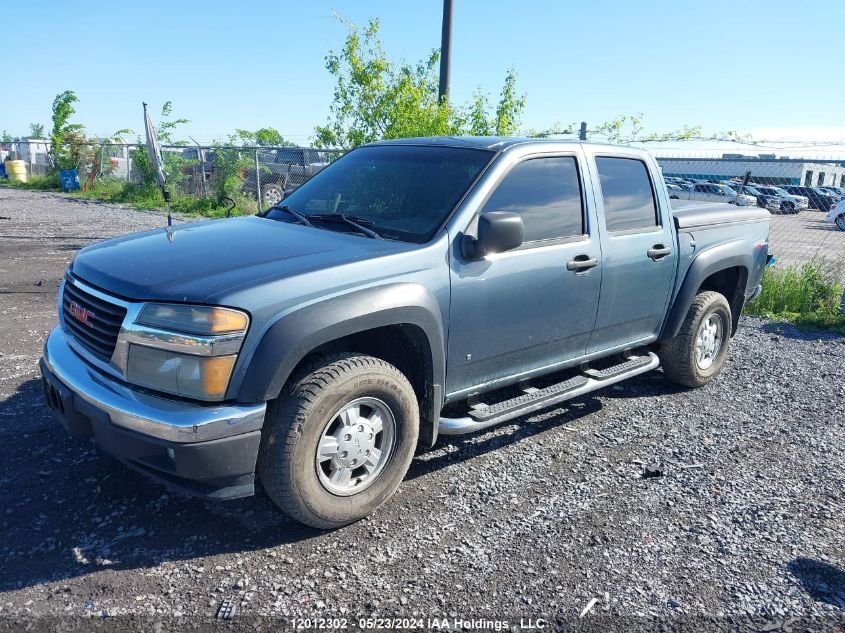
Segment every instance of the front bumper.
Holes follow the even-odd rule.
[[[108,453],[159,481],[188,493],[210,498],[231,498],[251,495],[254,491],[254,471],[266,407],[265,403],[242,405],[203,405],[156,396],[133,389],[94,369],[73,352],[60,328],[55,328],[48,338],[40,364],[46,404],[73,436],[92,436]]]

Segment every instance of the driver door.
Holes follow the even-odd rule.
[[[446,391],[451,395],[470,393],[478,388],[508,383],[542,369],[583,355],[595,321],[601,280],[601,255],[598,235],[593,233],[588,212],[592,203],[584,195],[587,170],[583,169],[581,155],[574,152],[549,155],[528,156],[513,166],[502,178],[478,211],[514,211],[522,217],[525,228],[525,240],[522,246],[511,251],[473,260],[462,257],[459,248],[453,248],[451,260],[451,298]],[[569,271],[566,265],[575,260],[594,260],[592,267]]]

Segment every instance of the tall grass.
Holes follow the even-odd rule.
[[[804,327],[818,329],[829,329],[845,334],[845,317],[842,313],[843,285],[841,281],[841,266],[824,263],[812,262],[798,266],[794,265],[767,268],[763,280],[762,291],[756,301],[746,306],[745,313],[765,316],[770,318],[792,322]]]
[[[93,186],[77,191],[66,193],[71,196],[115,203],[126,204],[138,209],[163,209],[165,205],[163,196],[159,188],[138,183],[128,183],[122,179],[106,177],[96,180]],[[176,192],[172,195],[171,204],[173,212],[184,215],[217,218],[225,217],[229,205],[212,198],[200,198]],[[16,189],[46,191],[61,191],[61,185],[57,176],[33,176],[26,182],[2,180],[0,184]],[[256,212],[255,201],[242,194],[234,197],[235,205],[232,215],[248,215]]]

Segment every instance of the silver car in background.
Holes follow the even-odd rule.
[[[686,200],[695,200],[711,202],[731,203],[740,206],[757,206],[757,200],[754,196],[745,194],[738,194],[736,190],[726,185],[710,183],[696,183],[688,190],[677,191],[673,192],[677,199]]]

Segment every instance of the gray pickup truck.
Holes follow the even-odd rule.
[[[275,205],[288,193],[300,185],[327,165],[328,153],[313,149],[292,147],[261,151],[257,154],[258,170],[244,169],[243,191],[253,196],[259,188],[264,208]]]
[[[231,498],[253,494],[256,475],[270,498],[294,519],[322,528],[340,527],[368,515],[391,496],[405,476],[415,451],[430,448],[440,434],[467,434],[571,399],[659,367],[667,379],[693,388],[708,384],[723,366],[743,305],[757,296],[767,258],[770,212],[754,207],[681,201],[672,208],[657,164],[647,152],[635,148],[585,143],[498,138],[424,138],[374,143],[347,153],[260,216],[202,222],[107,240],[84,248],[69,266],[59,294],[59,326],[48,336],[41,365],[46,401],[72,435],[93,436],[106,451],[158,481],[207,498]]]

